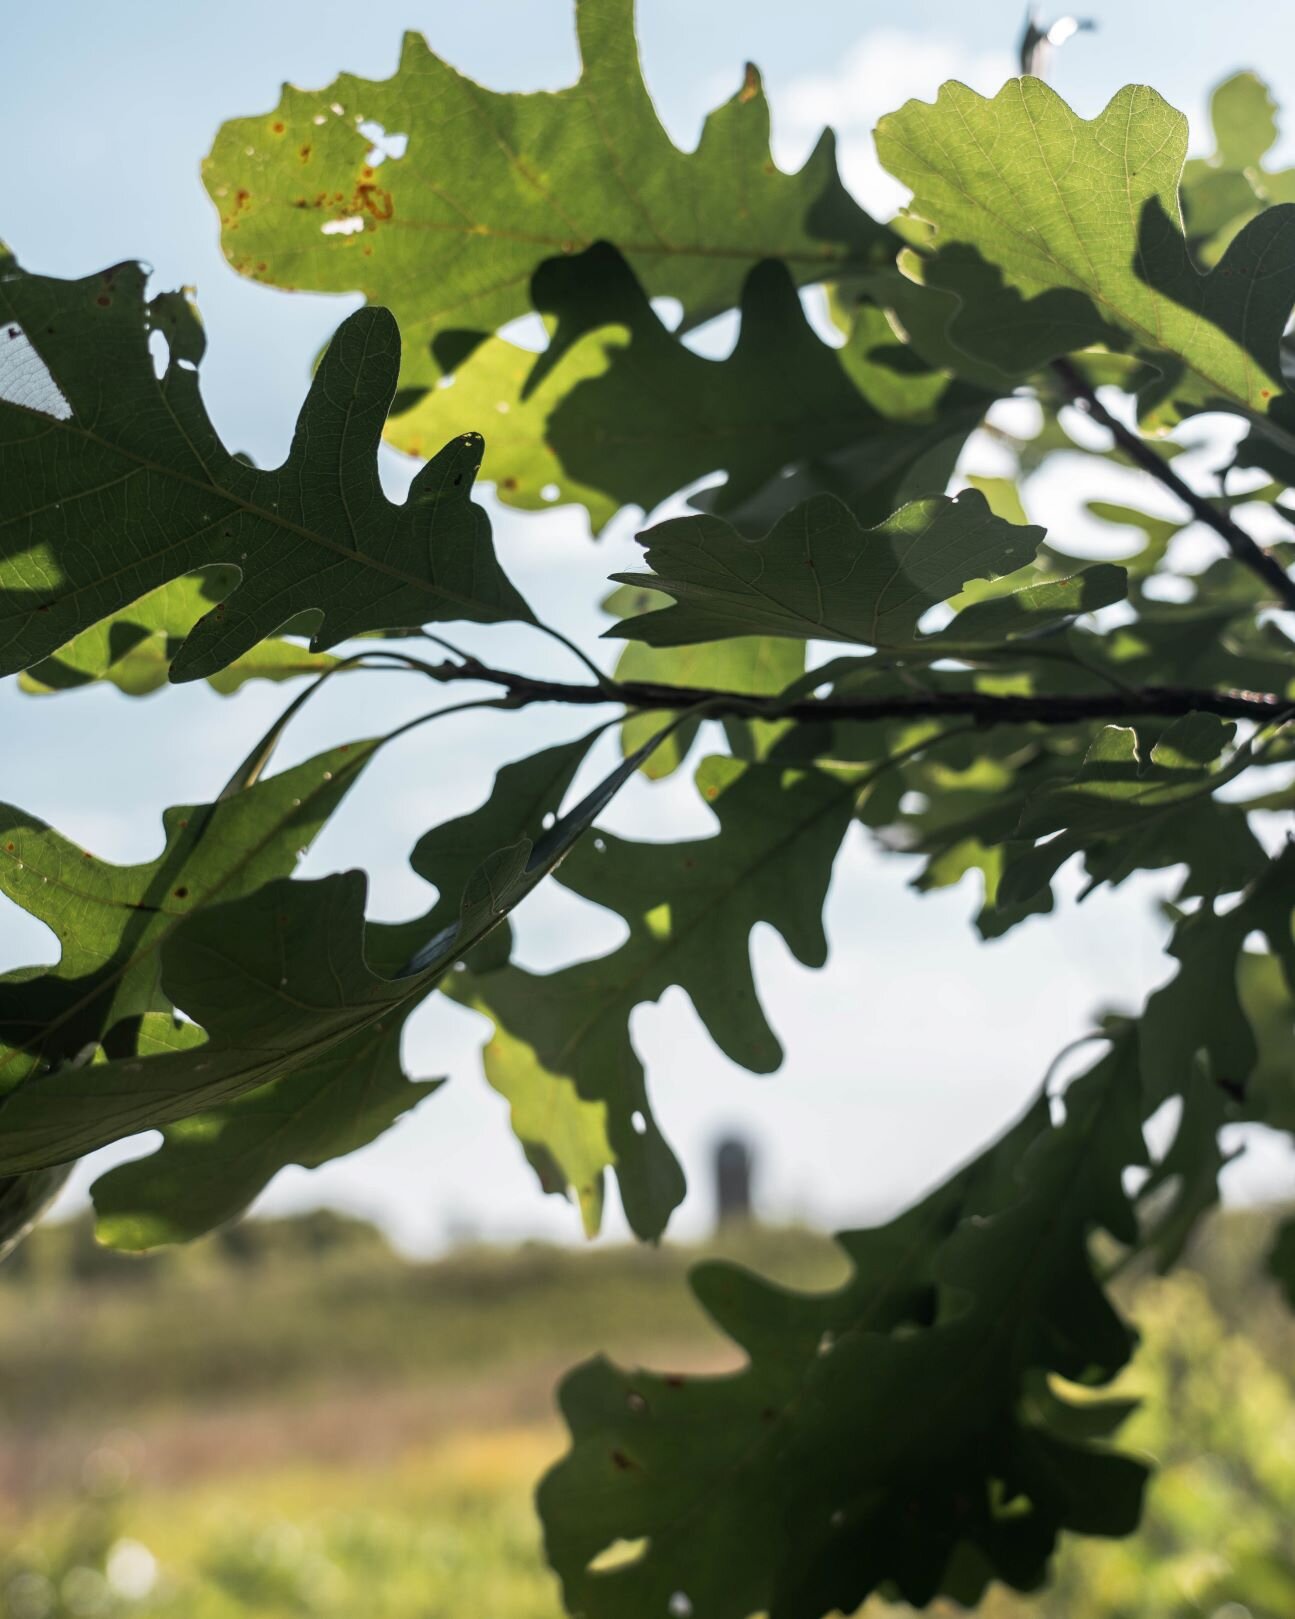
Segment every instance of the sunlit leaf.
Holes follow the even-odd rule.
[[[1283,390],[1277,347],[1295,299],[1295,208],[1270,208],[1239,233],[1215,271],[1203,276],[1193,263],[1182,228],[1178,194],[1188,136],[1186,120],[1146,86],[1126,86],[1093,121],[1080,118],[1047,85],[1029,77],[1012,80],[990,100],[956,83],[945,84],[933,106],[915,101],[882,119],[876,133],[882,163],[914,190],[913,211],[934,225],[936,257],[924,267],[926,282],[957,294],[960,304],[948,328],[954,343],[1009,374],[1027,372],[1058,355],[1099,342],[1117,349],[1132,346],[1161,369],[1152,399],[1175,410],[1238,409],[1287,438],[1269,412]]]
[[[785,174],[771,161],[769,115],[758,72],[749,65],[735,96],[708,118],[694,153],[677,149],[658,120],[640,71],[635,40],[633,0],[578,0],[575,17],[583,68],[578,83],[556,92],[500,93],[479,86],[434,54],[420,34],[406,34],[396,74],[381,82],[344,74],[321,91],[286,87],[274,111],[224,124],[204,165],[204,181],[221,217],[222,245],[235,268],[259,281],[312,291],[356,291],[394,310],[406,343],[404,386],[427,387],[447,365],[436,351],[437,335],[455,331],[485,336],[530,310],[527,288],[538,264],[608,240],[619,249],[650,296],[677,297],[691,325],[734,305],[746,272],[761,259],[781,258],[799,284],[887,259],[895,239],[854,204],[836,174],[833,138],[826,133],[798,175]]]

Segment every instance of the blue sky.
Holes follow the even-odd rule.
[[[762,1196],[768,1210],[846,1224],[895,1205],[1001,1125],[1099,1003],[1133,1004],[1165,972],[1151,884],[1096,898],[984,948],[970,931],[971,891],[919,899],[907,892],[905,863],[880,859],[856,833],[842,856],[827,913],[834,956],[823,973],[801,970],[773,936],[757,931],[753,948],[764,997],[789,1054],[781,1073],[761,1080],[731,1067],[711,1046],[679,990],[637,1013],[633,1027],[659,1114],[695,1182],[677,1229],[697,1231],[709,1220],[706,1159],[717,1132],[738,1124],[760,1142]],[[265,465],[283,457],[314,354],[351,302],[278,293],[239,279],[225,263],[197,166],[222,118],[269,109],[283,81],[320,86],[344,69],[375,78],[393,71],[403,28],[419,27],[438,51],[494,88],[553,88],[575,74],[569,0],[475,0],[475,4],[198,2],[10,7],[4,19],[0,234],[33,271],[76,276],[129,257],[149,261],[159,287],[194,283],[209,333],[204,392],[225,438]],[[1022,9],[1015,1],[897,3],[639,0],[647,79],[675,139],[691,144],[703,114],[736,86],[744,59],[761,65],[773,105],[779,159],[797,162],[825,118],[841,126],[843,170],[868,201],[893,199],[871,162],[868,130],[878,114],[954,75],[990,91],[1009,72]],[[260,685],[229,701],[189,686],[134,704],[107,690],[36,701],[0,688],[5,745],[0,793],[114,860],[143,859],[157,850],[161,806],[210,796],[285,699]],[[439,999],[412,1020],[406,1058],[414,1074],[448,1073],[453,1083],[376,1146],[314,1174],[287,1171],[262,1203],[276,1210],[330,1200],[381,1217],[404,1243],[426,1249],[464,1225],[491,1234],[575,1234],[575,1214],[539,1194],[478,1067],[481,1021]],[[467,718],[418,732],[382,759],[308,858],[308,873],[361,863],[372,871],[375,914],[412,915],[424,898],[403,859],[421,831],[481,800],[498,763],[583,728],[556,712]],[[1173,0],[1091,6],[1101,25],[1060,54],[1053,82],[1086,115],[1128,80],[1146,80],[1198,121],[1209,85],[1239,66],[1255,66],[1295,105],[1295,12],[1250,0],[1219,8]],[[518,516],[485,498],[505,564],[536,605],[588,644],[599,630],[600,580],[634,560],[636,513],[625,513],[596,547],[579,511]],[[291,734],[284,763],[421,710],[426,694],[397,681],[357,682],[321,697]],[[554,886],[530,902],[519,926],[522,961],[546,968],[614,945],[620,924]],[[696,835],[713,825],[684,773],[662,788],[634,787],[608,820],[618,830],[645,838]],[[1037,489],[1035,517],[1101,547],[1076,510],[1081,498],[1131,493],[1127,475],[1061,467]],[[497,661],[537,670],[564,668],[560,655],[522,631],[462,635]],[[46,930],[0,901],[0,967],[51,957]],[[1284,1161],[1270,1150],[1250,1185],[1273,1185]],[[394,491],[409,475],[393,455],[384,468]],[[967,465],[993,471],[991,451],[980,445]]]

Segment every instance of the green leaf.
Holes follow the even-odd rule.
[[[1082,833],[1129,833],[1138,816],[1162,810],[1198,796],[1210,785],[1211,767],[1235,735],[1235,724],[1207,714],[1193,714],[1170,724],[1145,759],[1139,751],[1137,731],[1130,727],[1112,725],[1102,728],[1087,753],[1075,780],[1047,787],[1032,801],[1022,820],[1022,831],[1036,836],[1066,828]]]
[[[1219,1175],[1242,1148],[1226,1154],[1219,1145],[1219,1131],[1229,1119],[1229,1097],[1197,1063],[1184,1078],[1182,1086],[1182,1116],[1171,1145],[1138,1193],[1139,1206],[1151,1209],[1149,1229],[1145,1229],[1140,1246],[1153,1255],[1157,1271],[1164,1275],[1178,1262],[1197,1224],[1220,1200]]]
[[[1262,162],[1277,140],[1276,108],[1266,85],[1253,73],[1242,71],[1217,86],[1211,96],[1210,111],[1217,149],[1209,158],[1189,159],[1184,168],[1181,190],[1186,233],[1201,263],[1215,264],[1240,228],[1270,203],[1295,201],[1295,170],[1268,172]]]
[[[555,324],[550,348],[536,355],[500,337],[488,338],[457,368],[452,387],[429,389],[387,426],[387,439],[415,456],[464,422],[478,423],[488,435],[484,473],[505,503],[532,510],[571,500],[587,507],[595,533],[628,503],[651,510],[682,487],[723,469],[727,480],[704,495],[707,510],[746,509],[759,498],[778,502],[779,513],[804,495],[804,479],[830,475],[859,516],[884,517],[896,492],[940,494],[948,478],[943,462],[930,478],[921,475],[936,449],[948,443],[954,458],[991,397],[924,366],[886,329],[868,352],[859,332],[844,350],[825,345],[808,324],[788,268],[776,263],[757,264],[742,287],[740,332],[732,352],[720,360],[702,358],[665,328],[619,253],[603,243],[576,257],[543,265],[532,282],[536,307]]]
[[[628,1221],[640,1237],[657,1238],[684,1192],[682,1174],[652,1115],[641,1063],[629,1036],[632,1009],[678,983],[687,991],[706,1028],[728,1057],[757,1073],[777,1069],[783,1054],[757,1000],[750,964],[749,931],[762,920],[777,928],[798,960],[809,966],[822,966],[828,951],[820,917],[834,858],[851,817],[854,794],[849,784],[819,771],[792,770],[713,757],[700,766],[697,786],[721,823],[718,836],[669,844],[635,844],[606,834],[575,849],[558,876],[563,885],[624,917],[630,937],[612,954],[542,975],[513,966],[487,976],[457,975],[446,984],[451,993],[493,1018],[498,1032],[486,1049],[486,1063],[496,1086],[567,1082],[586,1103],[605,1105],[605,1128]]]
[[[170,581],[121,611],[81,632],[49,658],[19,675],[20,689],[37,696],[107,681],[128,695],[146,695],[167,684],[172,660],[195,623],[238,584],[238,569],[230,567],[204,570]],[[335,657],[278,637],[264,641],[207,679],[221,695],[230,695],[249,679],[283,680],[327,671],[339,662]]]
[[[435,987],[450,966],[484,941],[563,858],[642,760],[631,756],[533,843],[527,837],[492,854],[467,882],[456,919],[424,939],[409,961],[394,975],[377,974],[366,959],[364,906],[367,882],[356,870],[310,882],[275,880],[227,904],[206,906],[175,927],[162,954],[162,988],[168,1000],[207,1032],[200,1046],[95,1065],[93,1076],[65,1066],[13,1089],[0,1102],[0,1174],[61,1162],[141,1129],[155,1128],[223,1104],[324,1057],[340,1042],[368,1030],[385,1033]]]
[[[619,682],[636,681],[756,695],[776,695],[786,689],[804,670],[804,649],[793,642],[778,637],[753,637],[663,649],[632,641],[622,650],[614,675]],[[642,771],[651,779],[663,779],[683,764],[701,727],[701,720],[686,718],[645,763]],[[622,585],[601,605],[621,617],[640,613],[663,603],[657,592],[638,587]],[[622,750],[627,754],[639,747],[660,720],[659,712],[642,711],[629,713],[621,727]],[[761,724],[760,733],[770,739],[785,728],[775,723]]]
[[[855,1276],[835,1294],[789,1294],[729,1265],[711,1264],[694,1272],[694,1289],[710,1313],[746,1354],[742,1371],[696,1379],[620,1370],[599,1358],[569,1374],[559,1397],[574,1443],[539,1491],[549,1557],[562,1580],[567,1607],[592,1619],[654,1619],[673,1610],[729,1619],[765,1612],[787,1619],[854,1611],[873,1590],[922,1606],[940,1594],[973,1605],[993,1577],[1024,1590],[1041,1583],[1060,1531],[1125,1534],[1137,1524],[1145,1468],[1084,1433],[1082,1402],[1062,1383],[1105,1384],[1127,1363],[1134,1340],[1099,1286],[1087,1245],[1095,1225],[1130,1243],[1137,1229],[1120,1181],[1125,1165],[1145,1162],[1127,1039],[1065,1093],[1066,1121],[1054,1128],[1039,1106],[995,1149],[891,1225],[842,1237]],[[600,1561],[617,1543],[635,1543],[634,1554]]]
[[[414,872],[438,890],[438,899],[426,914],[408,923],[372,925],[366,934],[366,950],[378,970],[395,975],[428,939],[457,924],[463,893],[478,871],[500,850],[515,841],[519,828],[539,828],[554,820],[581,764],[601,732],[596,729],[579,739],[556,745],[499,769],[489,798],[476,809],[433,828],[419,839],[409,858]],[[472,965],[481,972],[508,961],[509,928],[501,924],[473,954]],[[647,758],[654,746],[669,745],[660,722],[643,741],[642,752]]]
[[[958,592],[969,579],[1004,574],[1032,560],[1044,531],[995,518],[982,495],[971,489],[956,497],[916,501],[873,529],[863,529],[843,504],[829,495],[817,497],[789,512],[761,541],[749,541],[715,517],[670,519],[640,536],[652,574],[614,575],[619,580],[674,595],[677,605],[622,622],[604,634],[664,646],[758,634],[889,646],[912,642],[924,611]]]
[[[406,1008],[397,1018],[361,1029],[282,1078],[169,1126],[159,1151],[108,1173],[93,1186],[100,1240],[130,1250],[189,1239],[235,1216],[289,1162],[312,1167],[367,1143],[437,1087],[440,1081],[410,1083],[400,1064],[400,1041]],[[558,808],[596,733],[502,768],[487,804],[424,835],[410,857],[414,870],[438,889],[438,899],[425,916],[412,923],[368,926],[364,951],[371,965],[394,975],[420,943],[456,921],[461,893],[477,869],[522,824],[536,824]],[[186,1051],[202,1040],[200,1030],[163,1019],[151,1032],[147,1051]],[[507,926],[497,929],[472,955],[479,967],[507,959]],[[525,1124],[524,1103],[514,1125]]]
[[[944,631],[929,639],[958,643],[998,643],[1018,637],[1049,633],[1076,617],[1123,600],[1127,592],[1127,575],[1121,566],[1100,563],[1068,577],[1048,577],[1017,591],[972,601],[956,614]]]
[[[582,1099],[574,1082],[544,1069],[531,1046],[498,1026],[483,1051],[483,1068],[488,1083],[510,1103],[510,1125],[545,1192],[575,1199],[586,1235],[595,1236],[600,1229],[605,1197],[605,1172],[617,1162],[607,1132],[607,1103]],[[492,1016],[489,977],[481,995],[475,994],[475,981],[468,977],[462,986],[451,984],[448,989],[466,1005],[488,1017]]]
[[[1283,391],[1277,346],[1295,298],[1295,208],[1272,208],[1244,228],[1214,272],[1202,276],[1193,264],[1182,228],[1177,195],[1188,139],[1186,120],[1150,89],[1128,85],[1094,121],[1082,120],[1040,80],[1021,77],[987,100],[958,83],[945,84],[933,106],[914,101],[879,122],[876,145],[882,164],[914,190],[913,210],[935,227],[936,258],[925,266],[925,282],[956,294],[961,302],[948,331],[955,344],[1009,374],[1025,373],[1058,356],[1099,342],[1118,349],[1131,345],[1163,372],[1155,393],[1181,409],[1234,408],[1271,427],[1270,405]]]
[[[1295,957],[1291,942],[1292,905],[1295,900],[1295,861],[1289,847],[1259,872],[1239,904],[1219,915],[1208,902],[1176,926],[1169,951],[1179,963],[1176,976],[1151,996],[1138,1026],[1141,1071],[1150,1106],[1181,1091],[1200,1058],[1211,1082],[1245,1105],[1246,1115],[1281,1128],[1295,1128],[1295,1088],[1292,1084],[1292,984],[1295,980]],[[1270,954],[1248,950],[1247,941],[1255,932],[1264,935]]]
[[[399,1063],[403,1018],[388,1026],[370,1026],[337,1043],[308,1065],[212,1110],[183,1119],[166,1127],[162,1146],[151,1154],[109,1170],[92,1186],[98,1241],[131,1252],[193,1239],[240,1215],[280,1169],[291,1163],[312,1168],[369,1143],[440,1086],[441,1080],[410,1082]],[[146,1020],[138,1048],[140,1056],[197,1051],[204,1039],[198,1027],[153,1013]]]
[[[51,928],[62,948],[57,968],[28,968],[0,976],[0,1095],[31,1079],[48,1082],[50,1072],[103,1042],[114,1055],[132,1051],[136,1020],[149,1011],[169,1011],[171,1003],[161,985],[164,947],[201,908],[247,896],[269,880],[287,874],[368,763],[381,742],[370,740],[334,747],[297,766],[208,805],[172,807],[164,813],[165,848],[158,858],[131,867],[106,863],[20,810],[0,805],[0,891]],[[81,1075],[91,1087],[106,1070],[98,1067]]]
[[[1287,1218],[1281,1225],[1268,1258],[1267,1270],[1280,1286],[1290,1308],[1295,1311],[1295,1216]]]
[[[172,663],[171,679],[209,677],[306,610],[323,610],[316,651],[362,631],[448,619],[531,621],[531,614],[496,564],[485,514],[469,500],[482,440],[469,433],[446,447],[418,474],[403,506],[388,502],[378,479],[377,448],[395,385],[400,343],[393,318],[383,310],[362,310],[344,322],[326,350],[302,410],[288,459],[277,471],[258,470],[220,445],[200,397],[195,359],[202,338],[192,311],[176,334],[175,295],[146,303],[142,267],[126,263],[79,282],[29,275],[0,253],[0,480],[7,514],[0,530],[0,673],[14,672],[56,652],[65,642],[171,580],[210,564],[236,566],[242,582],[193,627]],[[148,337],[167,331],[171,356],[163,377],[155,377]]]
[[[223,249],[235,268],[261,282],[315,291],[358,291],[393,310],[407,343],[404,386],[431,386],[441,369],[433,348],[437,334],[456,329],[484,336],[529,311],[527,287],[539,263],[609,240],[623,253],[650,296],[675,296],[693,325],[735,304],[745,272],[762,259],[782,258],[799,284],[888,259],[895,239],[854,204],[837,177],[832,137],[827,133],[795,177],[778,171],[770,156],[768,109],[757,72],[749,65],[738,93],[708,118],[695,153],[683,153],[671,143],[651,103],[636,56],[633,0],[579,0],[575,16],[583,67],[578,83],[556,92],[498,93],[472,82],[432,53],[421,35],[406,34],[397,72],[385,82],[344,75],[318,92],[286,87],[276,110],[224,124],[204,165],[204,180],[221,217]],[[376,156],[372,126],[408,139],[402,155]]]
[[[64,1185],[71,1171],[69,1164],[15,1176],[0,1177],[0,1262],[8,1257],[22,1241],[46,1211]]]

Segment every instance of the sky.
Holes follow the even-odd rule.
[[[1035,1090],[1053,1056],[1107,1004],[1132,1009],[1167,972],[1157,900],[1173,887],[1164,876],[1073,904],[1074,880],[1057,917],[1026,922],[1003,941],[983,946],[969,924],[978,898],[969,886],[922,898],[909,891],[912,863],[878,854],[855,828],[839,861],[826,913],[832,958],[822,972],[803,970],[765,927],[752,936],[760,992],[788,1055],[777,1075],[753,1077],[716,1051],[678,988],[635,1013],[632,1028],[661,1125],[681,1156],[692,1187],[671,1234],[698,1235],[712,1219],[709,1159],[717,1137],[735,1128],[756,1142],[758,1206],[769,1216],[848,1226],[893,1211],[1004,1126]],[[75,277],[131,257],[153,265],[155,288],[195,285],[209,336],[203,390],[218,430],[264,466],[283,459],[316,352],[355,300],[280,293],[239,278],[225,262],[197,167],[222,119],[269,110],[283,81],[320,87],[342,70],[379,78],[394,70],[402,30],[417,27],[441,55],[496,89],[555,88],[577,68],[569,0],[480,0],[464,3],[132,0],[111,8],[64,0],[6,9],[1,27],[0,235],[30,270]],[[843,173],[864,202],[885,214],[904,198],[872,158],[870,130],[877,116],[955,76],[988,93],[1010,74],[1022,17],[1017,0],[803,0],[640,0],[640,32],[647,79],[673,138],[691,146],[705,112],[736,89],[746,59],[760,64],[773,107],[776,157],[787,167],[801,161],[824,121],[838,128]],[[0,794],[112,861],[145,860],[159,850],[162,806],[208,799],[285,702],[284,690],[257,683],[230,700],[193,685],[130,701],[109,688],[36,700],[0,686]],[[540,1194],[479,1067],[483,1020],[435,996],[408,1024],[406,1068],[452,1082],[373,1146],[314,1172],[285,1170],[256,1207],[274,1213],[328,1203],[376,1218],[410,1251],[432,1252],[456,1236],[577,1238],[575,1210]],[[385,751],[298,870],[309,876],[360,864],[371,873],[371,915],[402,918],[424,909],[428,893],[404,862],[422,831],[481,802],[498,765],[585,729],[582,717],[536,710],[440,721]],[[1295,105],[1295,9],[1235,0],[1226,11],[1188,0],[1093,1],[1099,32],[1079,36],[1057,57],[1052,82],[1087,117],[1125,81],[1151,82],[1200,127],[1210,85],[1243,65],[1263,70],[1280,101]],[[519,515],[482,494],[505,568],[541,614],[589,647],[605,623],[596,607],[606,575],[635,564],[641,512],[625,511],[596,544],[579,508]],[[426,708],[422,686],[380,676],[332,683],[291,730],[282,765]],[[1084,498],[1122,498],[1173,515],[1140,476],[1073,460],[1051,467],[1033,487],[1031,516],[1092,555],[1120,554],[1080,509]],[[612,948],[624,931],[619,920],[549,883],[516,919],[521,964],[544,970]],[[686,770],[658,787],[636,781],[605,819],[625,836],[674,839],[714,829]],[[459,632],[456,638],[496,664],[577,678],[577,666],[531,631],[503,628]],[[1291,1154],[1255,1133],[1248,1156],[1228,1173],[1237,1196],[1290,1191]],[[57,947],[44,927],[0,899],[0,968],[53,959]],[[79,1165],[61,1208],[79,1207],[94,1173],[149,1146],[145,1136]],[[413,467],[384,451],[384,480],[397,499]],[[961,471],[999,471],[987,441],[974,441]],[[607,1234],[625,1232],[613,1197]],[[589,770],[610,764],[610,739]]]

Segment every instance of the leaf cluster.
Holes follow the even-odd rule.
[[[699,1381],[586,1365],[563,1386],[573,1448],[540,1491],[549,1551],[573,1614],[812,1618],[883,1595],[974,1602],[993,1580],[1036,1588],[1061,1533],[1122,1534],[1136,1523],[1145,1468],[1110,1443],[1126,1406],[1095,1396],[1134,1349],[1105,1287],[1116,1255],[1170,1265],[1218,1189],[1228,1124],[1292,1129],[1293,862],[1280,843],[1293,791],[1254,771],[1293,763],[1289,485],[1295,482],[1295,422],[1281,350],[1294,299],[1295,185],[1264,165],[1276,131],[1264,86],[1242,74],[1214,95],[1215,154],[1185,165],[1187,122],[1146,86],[1127,87],[1092,121],[1029,76],[986,99],[956,83],[881,120],[878,155],[914,195],[900,220],[870,219],[838,179],[830,134],[795,175],[772,163],[766,102],[754,68],[686,154],[661,129],[637,65],[630,0],[577,0],[581,78],[560,92],[512,96],[478,87],[411,35],[390,80],[342,79],[221,127],[203,170],[233,269],[271,285],[364,295],[320,357],[284,465],[260,469],[220,441],[202,400],[203,327],[186,293],[151,294],[132,263],[64,282],[0,256],[0,670],[45,697],[110,683],[128,698],[180,681],[310,680],[211,803],[170,808],[156,859],[114,867],[14,806],[0,809],[0,888],[56,936],[60,959],[0,976],[0,1244],[16,1242],[81,1154],[152,1128],[162,1144],[96,1183],[99,1239],[129,1250],[193,1238],[238,1215],[285,1164],[316,1165],[374,1139],[442,1083],[405,1074],[401,1031],[418,1003],[441,992],[490,1020],[482,1062],[537,1178],[598,1230],[612,1176],[633,1231],[658,1240],[686,1189],[630,1031],[634,1009],[680,986],[723,1055],[758,1074],[782,1062],[751,968],[751,930],[768,923],[807,968],[828,960],[822,913],[839,848],[858,825],[927,892],[972,879],[986,939],[1138,873],[1171,872],[1173,975],[1145,1006],[1102,1015],[1100,1060],[908,1212],[841,1240],[854,1274],[835,1294],[799,1297],[722,1266],[697,1273],[697,1296],[748,1357],[740,1373]],[[271,773],[273,750],[305,700],[334,680],[378,676],[471,691],[455,708],[596,707],[598,728],[503,766],[478,810],[428,829],[409,858],[430,892],[413,922],[369,920],[363,872],[295,878],[296,862],[381,748],[418,748],[439,712]],[[625,507],[643,511],[642,570],[614,576],[611,674],[532,611],[498,563],[477,471],[506,507],[580,507],[594,537]],[[625,924],[614,950],[541,974],[514,960],[508,915],[549,877]],[[1112,556],[1028,520],[1039,469],[1082,454],[1138,471],[1127,502],[1090,502]],[[620,789],[680,771],[704,739],[693,781],[714,828],[686,841],[633,841],[596,826]],[[427,627],[455,622],[537,628],[584,661],[583,683],[485,664]],[[1206,477],[1178,470],[1182,424],[1222,410],[1243,424],[1240,450]],[[403,502],[382,488],[381,443],[418,463]],[[727,313],[738,335],[725,359],[700,353],[693,332]],[[1034,400],[1037,429],[1006,432],[997,402]],[[1142,1127],[1171,1103],[1179,1123],[1157,1156]],[[527,351],[506,328],[536,314],[548,343]],[[1271,1261],[1295,1294],[1289,1228]],[[968,471],[987,440],[1004,471]],[[1104,445],[1071,434],[1077,405]]]

